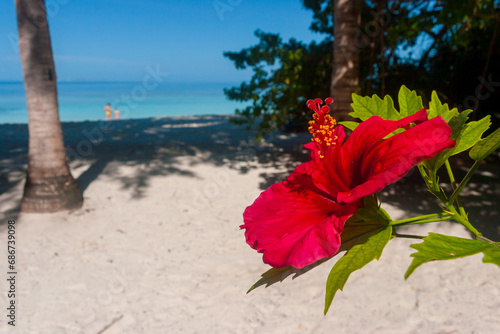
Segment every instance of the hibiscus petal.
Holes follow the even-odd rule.
[[[366,145],[366,142],[371,141],[375,137],[381,138],[399,127],[405,127],[411,122],[415,122],[415,117],[410,116],[398,121],[388,121],[373,117],[362,123],[363,127],[359,126],[357,136],[349,138],[344,147],[347,151],[343,153],[349,157],[355,166],[351,168],[352,172],[351,191],[338,193],[337,200],[341,203],[350,203],[360,198],[379,191],[389,184],[393,183],[405,176],[411,168],[444,150],[455,146],[455,140],[450,140],[451,129],[440,116],[423,122],[418,116],[419,124],[401,133],[395,135],[385,140],[374,141],[372,145]],[[351,139],[357,142],[349,143]]]
[[[262,254],[264,262],[276,267],[280,267],[290,265],[297,268],[302,268],[323,258],[335,255],[338,251],[345,222],[362,206],[363,197],[379,191],[387,185],[400,179],[415,165],[454,145],[454,141],[450,140],[451,130],[441,117],[428,121],[425,108],[415,114],[397,121],[386,121],[376,115],[360,124],[347,141],[343,143],[345,136],[343,129],[340,125],[326,138],[323,133],[305,147],[311,151],[310,161],[299,165],[286,181],[274,185],[260,195],[254,203],[245,210],[243,227],[247,243]],[[399,128],[407,130],[384,140],[383,138]],[[410,123],[418,124],[410,129]]]
[[[348,191],[349,189],[350,177],[345,178],[345,171],[336,167],[340,162],[341,156],[338,156],[334,153],[339,150],[346,136],[343,126],[339,125],[336,129],[332,136],[336,137],[335,144],[328,147],[324,158],[320,158],[317,154],[313,154],[313,150],[318,146],[313,142],[310,143],[304,146],[311,151],[311,165],[309,174],[312,178],[315,185],[336,198],[338,191]]]
[[[302,178],[311,177],[294,173],[287,181],[275,184],[261,194],[253,204],[246,209],[243,216],[245,224],[241,226],[245,231],[247,242],[251,247],[262,253],[264,262],[274,267],[279,267],[290,265],[297,268],[301,268],[325,257],[333,256],[338,250],[340,246],[340,233],[342,233],[345,221],[355,213],[357,209],[356,205],[340,205],[320,192],[310,190],[312,182],[306,183]]]
[[[367,143],[375,143],[396,130],[400,128],[408,129],[409,123],[414,123],[419,124],[427,120],[427,113],[425,108],[412,115],[396,121],[388,120],[384,120],[378,116],[373,116],[358,126],[352,134],[348,141],[344,144],[350,145],[354,145],[356,144],[366,146]],[[370,135],[368,138],[367,134],[368,132]]]

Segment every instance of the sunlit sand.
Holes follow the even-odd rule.
[[[103,122],[63,123],[73,173],[83,191],[84,206],[76,211],[50,214],[19,214],[17,210],[21,196],[27,159],[27,128],[21,125],[2,125],[0,203],[1,207],[0,238],[4,246],[7,219],[15,219],[17,223],[19,325],[11,333],[377,333],[500,333],[500,291],[498,287],[498,268],[492,264],[482,264],[480,256],[423,265],[405,282],[403,275],[411,261],[409,244],[417,241],[398,239],[390,242],[379,262],[375,261],[352,275],[343,292],[338,294],[327,316],[323,316],[325,281],[334,260],[327,262],[305,275],[267,288],[260,288],[247,295],[246,291],[269,267],[262,263],[261,256],[248,246],[240,228],[243,210],[269,185],[283,179],[298,163],[307,159],[307,153],[301,146],[309,140],[309,134],[276,133],[258,145],[244,129],[228,122],[229,116],[202,116]],[[388,211],[395,220],[434,203],[424,194],[414,193],[411,186],[385,190]],[[433,226],[432,231],[461,236],[468,236],[461,226],[441,222]],[[430,226],[420,226],[409,229],[416,234],[425,234]],[[488,176],[493,190],[498,192],[498,179]],[[6,293],[0,293],[0,305],[6,305]],[[478,218],[498,220],[498,215],[489,218],[481,216],[479,207]]]

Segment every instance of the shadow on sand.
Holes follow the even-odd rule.
[[[140,198],[149,184],[151,177],[176,174],[196,178],[196,164],[210,163],[216,166],[225,166],[246,173],[260,165],[272,166],[281,169],[292,170],[299,162],[307,160],[307,154],[302,147],[303,140],[297,140],[303,135],[285,134],[273,134],[260,143],[254,141],[254,133],[248,132],[241,127],[230,123],[229,116],[201,116],[195,117],[142,119],[110,122],[76,122],[62,123],[64,138],[70,164],[73,170],[83,170],[76,179],[83,193],[96,178],[106,176],[120,181],[123,189],[130,191],[133,198]],[[14,125],[2,125],[5,135],[0,148],[0,203],[13,200],[10,192],[24,182],[27,162],[28,132],[26,125],[12,124]],[[263,189],[288,173],[281,175],[263,175]],[[116,172],[116,167],[125,166],[133,169],[132,176],[123,176]],[[193,157],[190,168],[183,167],[178,157]]]
[[[284,180],[299,163],[307,160],[308,153],[302,146],[310,140],[308,134],[274,133],[258,144],[253,138],[254,134],[229,122],[229,116],[200,116],[196,117],[160,118],[105,122],[63,123],[64,139],[72,169],[83,169],[77,180],[83,193],[97,177],[108,177],[120,182],[124,191],[130,191],[132,198],[142,198],[153,176],[170,175],[180,175],[197,178],[195,165],[205,163],[236,169],[240,173],[246,173],[263,165],[274,172],[261,173],[260,188],[264,190],[274,183]],[[482,172],[474,176],[463,198],[471,219],[485,236],[500,241],[499,219],[500,199],[499,165],[494,162],[483,167]],[[21,185],[25,177],[28,133],[26,125],[2,125],[4,133],[0,149],[0,205],[13,199],[12,189]],[[414,170],[401,181],[386,188],[380,197],[383,201],[416,215],[440,211],[434,199],[423,187],[418,172]],[[127,166],[133,170],[127,177],[115,172],[121,166]],[[178,157],[192,157],[190,168],[183,167]],[[461,180],[467,168],[456,168],[456,180]],[[443,175],[442,180],[446,182],[447,178]]]

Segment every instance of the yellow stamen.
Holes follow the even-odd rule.
[[[308,122],[309,126],[308,129],[312,136],[312,142],[317,143],[317,153],[319,158],[324,158],[327,148],[333,145],[336,145],[337,137],[335,134],[336,121],[327,113],[331,110],[327,105],[333,103],[333,99],[329,97],[325,101],[326,105],[322,106],[323,100],[319,99],[311,100],[307,100],[307,107],[314,111],[313,120]]]
[[[313,116],[315,120],[309,121],[309,125],[310,125],[308,129],[311,134],[313,138],[311,140],[315,142],[319,145],[324,146],[321,150],[318,151],[318,155],[320,158],[324,158],[324,148],[334,145],[336,140],[337,140],[337,136],[332,137],[336,125],[336,121],[329,115],[324,115],[323,117],[319,117],[316,113]]]

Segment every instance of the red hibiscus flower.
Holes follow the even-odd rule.
[[[426,110],[422,109],[415,114],[397,121],[384,120],[378,116],[374,116],[361,123],[346,141],[343,126],[338,126],[329,114],[329,106],[321,107],[322,99],[308,100],[308,107],[315,111],[314,120],[310,122],[309,131],[313,134],[312,142],[304,146],[311,151],[310,160],[299,165],[285,181],[273,185],[259,196],[244,212],[244,224],[240,227],[246,230],[245,235],[247,243],[263,255],[263,261],[276,268],[289,265],[297,268],[302,268],[323,258],[333,256],[338,251],[345,222],[363,205],[363,197],[373,194],[406,175],[411,168],[444,150],[455,146],[455,141],[450,140],[451,129],[440,116],[428,121]],[[385,139],[388,135],[401,128],[406,129]],[[334,102],[330,97],[324,101],[328,104]]]

